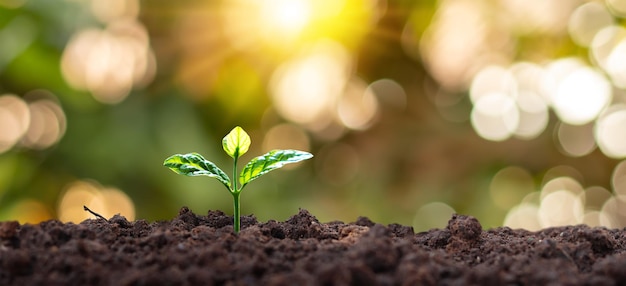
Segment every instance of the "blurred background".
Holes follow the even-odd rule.
[[[251,150],[242,158],[244,162],[272,149],[285,148],[311,151],[315,158],[271,173],[248,186],[242,196],[242,214],[254,214],[260,220],[284,220],[304,207],[324,222],[335,220],[350,222],[363,215],[377,222],[413,225],[417,231],[444,226],[453,212],[476,216],[485,227],[507,226],[531,229],[582,223],[622,228],[626,221],[626,1],[538,0],[443,0],[439,1],[365,0],[272,0],[188,1],[86,0],[0,0],[0,219],[34,223],[51,218],[76,222],[93,217],[82,210],[83,204],[107,217],[118,213],[130,219],[165,220],[174,217],[182,205],[200,214],[218,209],[232,215],[231,197],[219,182],[211,178],[178,176],[161,165],[167,156],[196,151],[230,173],[232,160],[222,151],[221,138],[238,124],[252,136]]]

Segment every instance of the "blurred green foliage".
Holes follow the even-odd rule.
[[[227,1],[142,1],[136,3],[138,10],[127,19],[101,20],[94,11],[94,1],[44,1],[14,1],[0,0],[0,94],[13,94],[26,99],[33,90],[45,90],[54,95],[66,118],[66,131],[57,143],[41,150],[16,145],[0,154],[0,220],[57,218],[59,202],[68,185],[79,180],[92,180],[104,186],[117,188],[127,194],[134,204],[137,218],[153,220],[170,219],[183,204],[199,214],[215,208],[231,213],[230,199],[217,184],[209,184],[201,178],[190,179],[176,176],[162,166],[163,160],[172,153],[199,152],[219,165],[229,165],[229,158],[221,153],[220,139],[234,126],[240,125],[250,133],[253,141],[261,143],[273,127],[286,123],[296,126],[305,133],[314,159],[285,172],[278,172],[260,180],[256,188],[246,193],[242,214],[254,214],[261,220],[286,218],[304,207],[323,221],[337,220],[352,221],[358,216],[366,216],[377,222],[424,226],[416,216],[420,207],[431,202],[444,202],[458,212],[474,215],[487,227],[501,225],[507,210],[495,205],[489,194],[489,182],[499,170],[508,166],[521,166],[531,174],[537,186],[548,169],[565,163],[585,174],[586,185],[607,185],[615,161],[595,152],[581,160],[558,153],[549,130],[532,140],[511,139],[503,142],[489,142],[477,136],[468,120],[471,107],[466,91],[452,91],[459,101],[451,110],[460,120],[448,121],[435,106],[432,95],[439,92],[439,86],[425,68],[417,47],[437,10],[436,1],[344,1],[348,7],[336,15],[350,15],[350,6],[370,2],[377,4],[363,8],[370,20],[360,23],[318,23],[321,29],[301,32],[307,36],[290,42],[282,36],[273,39],[275,46],[259,40],[243,45],[230,43],[220,11],[228,8]],[[387,104],[380,98],[375,122],[362,130],[341,129],[339,136],[320,135],[315,129],[289,120],[276,111],[270,87],[275,71],[320,39],[332,40],[345,46],[352,60],[351,75],[369,84],[380,79],[391,79],[403,88],[405,104]],[[135,84],[122,101],[104,104],[95,98],[91,90],[70,85],[62,68],[63,55],[74,36],[87,28],[103,30],[116,21],[137,21],[145,28],[156,66],[149,84]],[[548,44],[545,36],[521,36],[519,43],[554,57],[564,54],[580,54],[582,50],[567,39]],[[42,210],[16,208],[27,199],[41,203]],[[253,145],[249,154],[262,154],[261,144]],[[255,38],[257,32],[250,30],[243,37]],[[415,46],[413,50],[405,46],[412,42]]]

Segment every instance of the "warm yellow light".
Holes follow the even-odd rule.
[[[334,42],[326,42],[320,44],[301,56],[285,63],[276,70],[270,82],[270,91],[274,102],[274,106],[279,114],[290,121],[309,126],[322,127],[326,126],[335,119],[332,115],[337,101],[342,95],[350,76],[351,64],[348,52],[340,45]]]
[[[125,20],[109,24],[106,30],[91,28],[78,31],[69,41],[61,59],[61,70],[66,81],[75,89],[90,91],[95,99],[103,103],[114,104],[124,100],[133,88],[142,86],[150,82],[156,68],[154,57],[149,45],[149,39],[146,29],[141,23],[131,20]]]
[[[359,43],[360,39],[371,29],[378,18],[379,6],[376,0],[365,1],[361,0],[248,0],[226,1],[220,11],[224,21],[224,33],[234,48],[247,51],[254,50],[262,50],[267,47],[281,51],[294,51],[324,39],[330,39],[351,46]]]
[[[262,5],[261,9],[262,21],[273,31],[288,36],[293,36],[302,30],[306,26],[310,19],[311,13],[311,4],[310,0],[274,0],[270,1],[261,1]]]
[[[130,220],[135,220],[135,209],[134,204],[131,198],[119,189],[113,188],[106,188],[93,181],[76,181],[68,186],[61,196],[57,211],[58,219],[64,222],[71,222],[78,223],[86,219],[91,219],[95,216],[83,210],[83,206],[86,206],[100,214],[106,218],[112,218],[115,214],[119,214]]]

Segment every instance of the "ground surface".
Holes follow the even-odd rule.
[[[362,217],[350,225],[339,222],[321,223],[304,209],[285,222],[271,221],[259,224],[254,217],[242,217],[242,230],[238,236],[232,232],[232,218],[220,212],[210,212],[205,216],[197,215],[183,207],[172,221],[150,223],[140,220],[131,223],[119,215],[107,220],[95,219],[76,224],[50,221],[35,225],[21,225],[16,222],[0,222],[0,285],[521,285],[618,285],[626,283],[625,231],[573,226],[546,229],[538,232],[498,228],[484,231],[477,220],[471,217],[454,215],[446,228],[414,234],[411,227],[396,225],[382,226]]]

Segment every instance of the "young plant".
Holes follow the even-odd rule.
[[[206,176],[215,178],[219,181],[226,187],[233,197],[234,213],[234,230],[237,234],[240,229],[240,196],[241,192],[246,185],[257,178],[271,171],[282,167],[286,164],[299,162],[313,157],[313,155],[307,152],[295,150],[273,150],[261,156],[254,158],[246,164],[239,175],[239,180],[237,180],[237,165],[239,157],[247,152],[251,143],[250,136],[240,127],[238,126],[233,129],[222,139],[222,145],[225,152],[234,159],[233,170],[233,176],[234,180],[231,181],[227,174],[210,161],[207,160],[197,153],[177,154],[169,157],[164,161],[164,165],[176,173],[188,176]],[[237,186],[237,181],[241,184]]]

